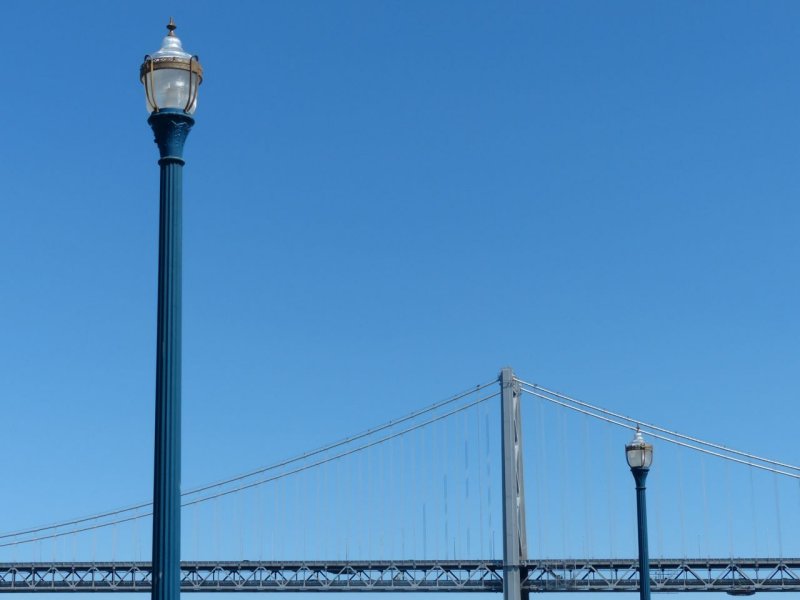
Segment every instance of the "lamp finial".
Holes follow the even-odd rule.
[[[174,21],[173,17],[170,17],[168,25],[166,26],[169,31],[168,36],[172,36],[173,37],[175,36],[174,31],[176,29],[176,25]]]

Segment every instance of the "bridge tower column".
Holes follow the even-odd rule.
[[[528,593],[523,593],[521,588],[522,572],[520,565],[527,557],[522,442],[520,404],[521,390],[511,368],[502,368],[499,379],[501,391],[503,516],[503,586],[504,600],[527,600]]]

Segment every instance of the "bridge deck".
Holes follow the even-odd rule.
[[[280,591],[329,592],[502,592],[502,563],[498,561],[427,560],[423,561],[290,561],[183,562],[182,592],[276,592]],[[651,563],[652,591],[675,592],[724,592],[744,595],[756,592],[800,591],[800,559],[653,559]],[[100,563],[0,563],[0,592],[146,592],[150,590],[151,568],[149,563],[104,562]],[[615,559],[525,561],[522,565],[523,589],[533,592],[632,592],[639,586],[636,560]]]

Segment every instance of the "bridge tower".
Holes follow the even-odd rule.
[[[502,369],[499,378],[501,390],[502,452],[503,527],[503,586],[504,600],[527,600],[528,594],[522,592],[521,583],[523,578],[520,565],[527,555],[522,444],[522,438],[520,404],[521,392],[520,386],[514,377],[513,370],[507,367]]]

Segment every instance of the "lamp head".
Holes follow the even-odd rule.
[[[163,38],[161,48],[153,54],[146,56],[140,68],[140,79],[144,85],[148,110],[153,114],[165,109],[182,111],[188,114],[194,114],[197,104],[198,89],[203,77],[203,71],[198,58],[184,51],[180,40],[174,33],[176,27],[174,20],[170,17],[167,36]]]
[[[625,446],[626,456],[628,464],[631,469],[649,469],[652,463],[653,457],[653,445],[646,443],[638,426],[633,439],[633,440]]]

